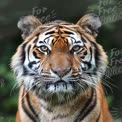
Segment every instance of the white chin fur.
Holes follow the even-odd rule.
[[[56,86],[53,84],[50,85],[47,90],[48,90],[48,92],[56,93],[59,92],[72,92],[73,88],[71,85],[72,84],[67,84],[67,86],[66,86],[62,83],[61,83]]]

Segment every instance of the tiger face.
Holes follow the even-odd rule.
[[[44,24],[41,23],[38,19],[33,16],[27,16],[22,18],[18,23],[18,28],[23,32],[22,36],[24,41],[18,48],[15,54],[12,59],[12,68],[16,75],[19,86],[24,85],[27,92],[31,90],[37,95],[42,98],[46,99],[53,97],[61,98],[62,95],[62,100],[71,99],[75,96],[80,93],[84,93],[89,87],[96,87],[103,75],[106,69],[107,63],[107,57],[104,51],[100,45],[96,42],[96,38],[98,29],[101,25],[100,18],[93,14],[88,14],[83,17],[79,20],[77,24],[74,24],[62,21],[55,21]]]

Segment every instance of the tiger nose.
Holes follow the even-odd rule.
[[[59,76],[59,77],[63,77],[64,76],[70,72],[71,68],[67,68],[63,69],[64,68],[52,68],[52,72]]]

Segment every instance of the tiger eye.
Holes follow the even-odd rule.
[[[42,46],[40,47],[41,51],[42,51],[46,52],[48,49],[48,47],[46,46]]]
[[[73,47],[72,50],[75,51],[79,51],[81,48],[81,46],[77,45]]]
[[[41,48],[40,49],[42,53],[46,53],[45,52],[49,53],[50,52],[48,47],[44,45],[39,47]]]
[[[42,46],[41,49],[43,51],[47,51],[48,49],[48,47],[44,46]]]

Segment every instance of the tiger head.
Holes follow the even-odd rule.
[[[96,42],[96,38],[98,33],[98,29],[101,25],[99,17],[94,14],[87,14],[80,19],[76,24],[69,23],[64,21],[60,21],[58,20],[44,24],[41,23],[36,17],[32,16],[26,16],[20,19],[18,23],[18,27],[22,32],[22,37],[24,41],[20,45],[12,59],[11,65],[14,72],[17,78],[19,86],[24,85],[27,91],[31,90],[37,95],[42,98],[47,99],[53,96],[62,96],[66,97],[65,100],[72,97],[76,96],[76,94],[84,92],[90,87],[95,87],[100,81],[106,69],[107,65],[107,57],[102,47]]]

